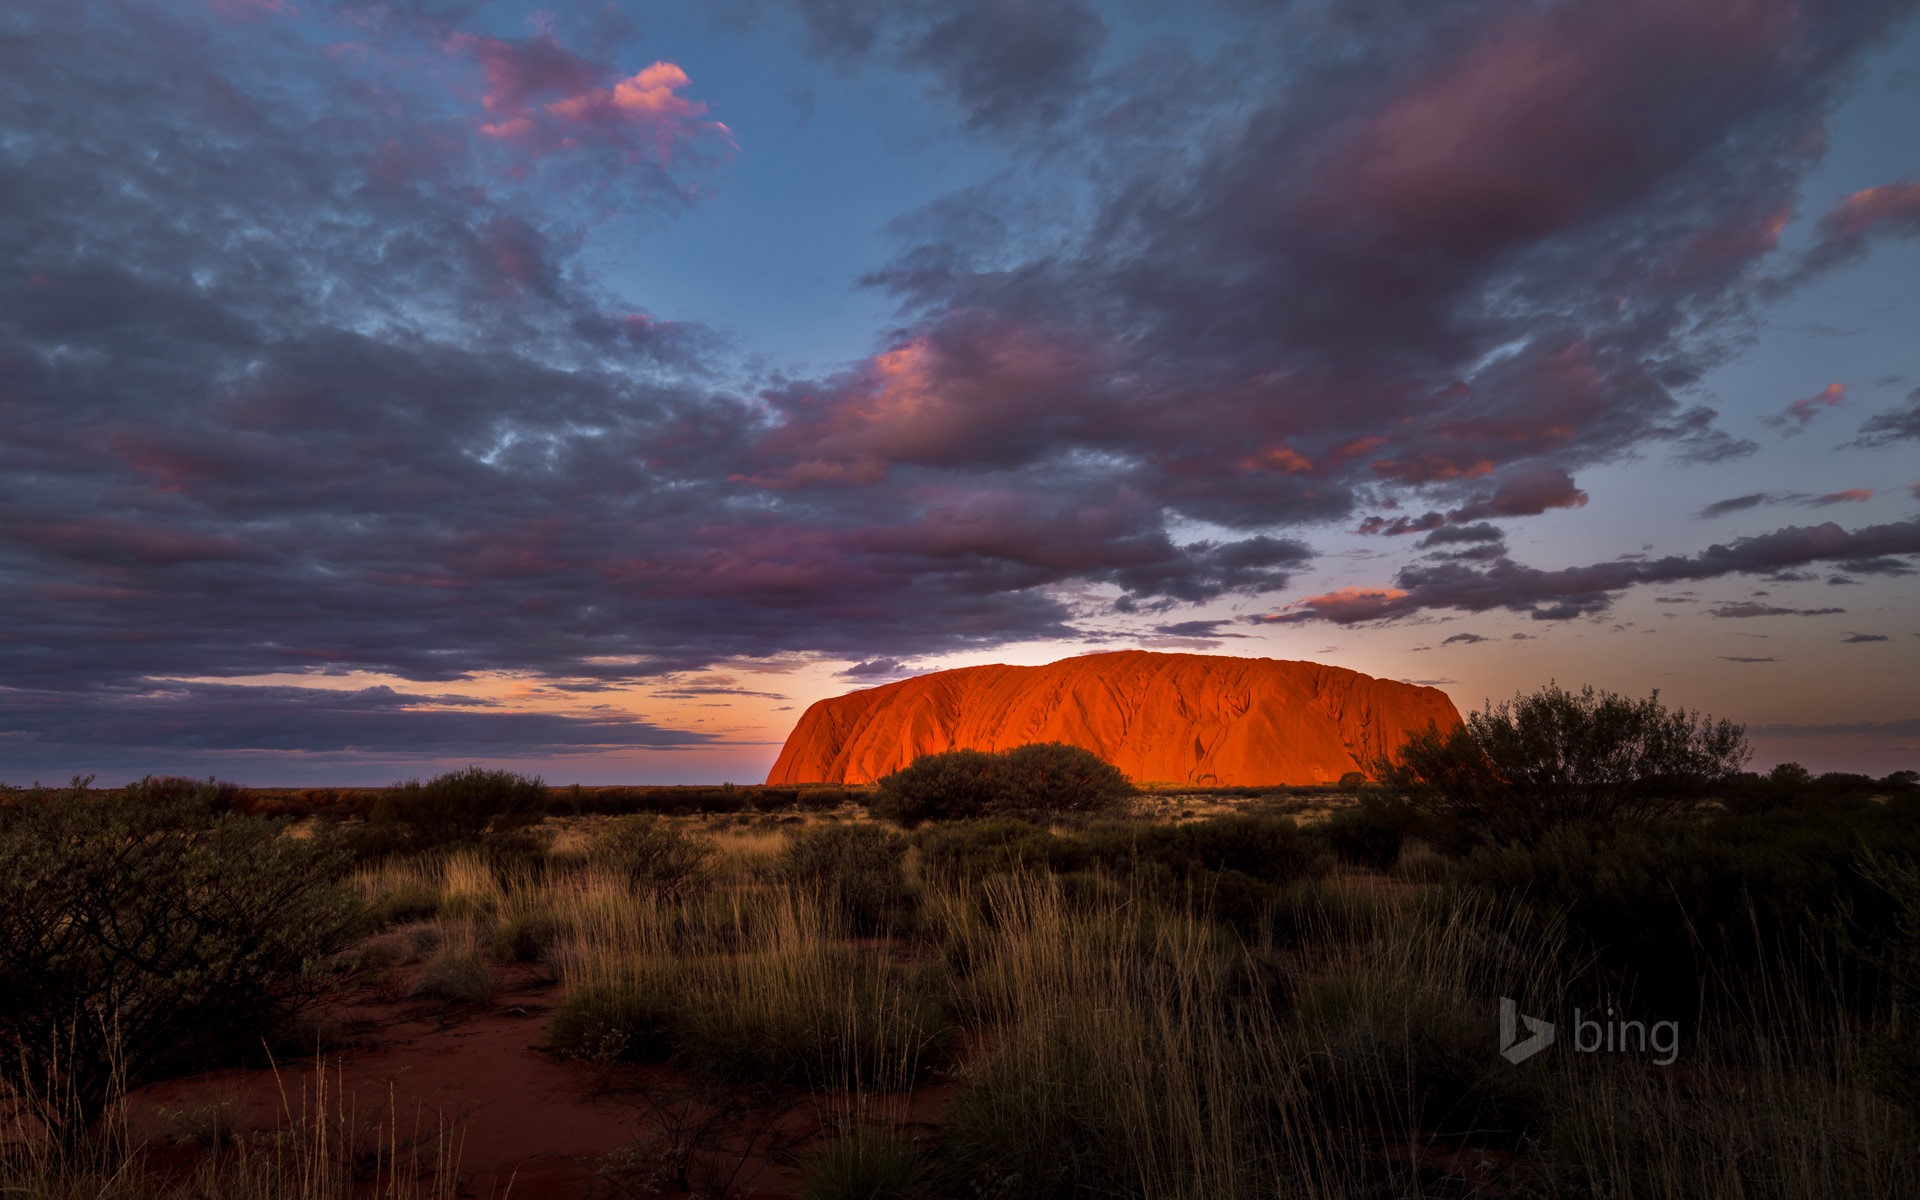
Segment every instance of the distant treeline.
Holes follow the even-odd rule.
[[[589,785],[547,786],[547,812],[553,816],[826,811],[850,802],[863,803],[872,789],[837,785],[770,786],[758,785]],[[339,820],[369,817],[383,797],[400,787],[250,788],[224,781],[154,776],[117,788],[87,787],[100,798],[168,799],[194,797],[216,810],[258,816]],[[13,805],[36,789],[0,784],[0,807]],[[41,791],[69,791],[73,784]]]

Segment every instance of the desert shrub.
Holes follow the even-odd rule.
[[[484,1005],[491,999],[493,988],[492,976],[472,937],[468,935],[446,941],[436,955],[427,962],[408,992],[410,996],[435,998],[454,1003]]]
[[[813,826],[790,835],[779,859],[778,870],[793,885],[822,899],[840,913],[855,932],[882,933],[898,924],[910,901],[903,860],[907,844],[899,834],[875,824]]]
[[[37,1094],[55,1080],[85,1123],[97,1118],[117,1082],[133,1087],[249,1047],[312,1000],[319,984],[309,965],[346,947],[362,926],[361,904],[342,882],[346,856],[326,839],[288,839],[275,823],[244,816],[211,816],[192,800],[149,804],[66,794],[0,812],[0,1072],[22,1095]]]
[[[1888,994],[1897,1011],[1911,1014],[1920,1003],[1920,867],[1914,859],[1866,852],[1856,861],[1864,880],[1891,898],[1893,910],[1886,927],[1863,938],[1850,933],[1847,948],[1863,956],[1888,980]],[[1868,1074],[1876,1092],[1920,1116],[1920,1025],[1909,1019],[1888,1034],[1882,1034],[1869,1049]]]
[[[715,849],[711,842],[690,834],[667,819],[643,815],[621,818],[595,836],[589,850],[589,859],[623,876],[634,890],[650,892],[664,899],[678,899],[696,894],[712,884]]]
[[[817,1146],[803,1161],[800,1183],[803,1200],[902,1200],[919,1194],[922,1172],[916,1147],[893,1130],[860,1124]]]
[[[379,796],[369,816],[368,842],[385,850],[390,842],[416,852],[441,846],[477,841],[489,834],[505,834],[536,822],[545,811],[548,793],[540,778],[471,766],[464,770],[442,774],[423,784],[415,779],[388,789]]]
[[[914,835],[928,875],[976,878],[995,872],[1018,872],[1033,867],[1047,869],[1060,859],[1060,839],[1042,827],[1019,818],[999,818],[982,820],[928,824]]]
[[[925,755],[880,780],[868,810],[875,816],[912,827],[929,820],[952,821],[999,815],[1056,816],[1101,814],[1118,810],[1135,791],[1122,772],[1086,749],[1059,743],[1031,743],[995,753],[965,749]]]
[[[1118,769],[1089,750],[1057,742],[1024,744],[1001,753],[1002,771],[998,781],[1000,790],[991,807],[996,812],[1056,815],[1109,813],[1123,806],[1135,789]]]
[[[1327,845],[1334,855],[1344,864],[1375,871],[1387,871],[1398,860],[1411,820],[1403,805],[1383,796],[1368,795],[1356,804],[1338,810],[1324,821],[1312,827],[1309,832]]]
[[[1535,846],[1482,847],[1460,863],[1460,883],[1469,888],[1521,902],[1541,917],[1564,918],[1569,938],[1615,985],[1638,987],[1649,999],[1680,1008],[1697,1003],[1714,977],[1743,978],[1762,968],[1823,971],[1843,919],[1856,937],[1876,939],[1898,929],[1900,902],[1862,871],[1861,849],[1910,859],[1920,855],[1920,815],[1891,809],[1818,811],[1780,809],[1756,814],[1726,814],[1701,825],[1657,827],[1568,826],[1552,831]],[[1882,985],[1871,973],[1860,980],[1870,990]]]
[[[371,902],[367,911],[369,920],[377,929],[431,919],[439,913],[441,901],[440,889],[424,882],[407,883],[382,895]]]
[[[666,1061],[676,1045],[688,986],[684,972],[673,963],[652,963],[643,968],[616,969],[569,987],[557,1004],[549,1024],[548,1043],[556,1053],[597,1063]]]
[[[1419,835],[1446,849],[1461,851],[1482,843],[1535,842],[1554,827],[1581,823],[1617,824],[1661,820],[1681,814],[1733,780],[1750,753],[1741,725],[1662,705],[1657,691],[1644,701],[1587,688],[1576,694],[1552,684],[1536,692],[1468,714],[1465,724],[1444,732],[1431,725],[1375,766],[1382,783],[1406,800],[1421,819]]]
[[[1003,791],[1004,758],[980,750],[962,749],[921,756],[907,766],[880,779],[869,809],[874,816],[893,821],[910,828],[927,820],[958,820],[985,815]]]
[[[522,911],[510,914],[496,925],[490,941],[490,952],[496,960],[530,964],[540,961],[557,942],[559,930],[557,921],[549,911]]]
[[[1304,835],[1292,818],[1231,814],[1175,825],[1160,823],[1117,824],[1093,827],[1078,837],[1096,862],[1111,866],[1156,866],[1181,883],[1219,872],[1234,871],[1268,884],[1325,874],[1330,866],[1325,849]]]
[[[249,798],[237,785],[211,777],[202,780],[171,776],[148,776],[122,789],[121,798],[130,803],[164,806],[185,803],[203,808],[212,813],[248,810]]]

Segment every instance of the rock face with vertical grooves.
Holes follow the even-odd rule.
[[[1443,692],[1310,662],[1203,655],[1124,651],[1075,657],[1038,667],[989,665],[938,672],[819,701],[802,714],[766,781],[771,784],[872,782],[923,755],[959,748],[997,750],[1034,742],[1063,742],[1095,751],[1137,782],[1221,786],[1331,783],[1351,771],[1367,772],[1376,755],[1390,752],[1431,722],[1445,729],[1461,723],[1456,707]]]

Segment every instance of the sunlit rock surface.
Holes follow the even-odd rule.
[[[1311,662],[1126,651],[1076,657],[1037,667],[990,665],[933,673],[817,702],[798,720],[768,778],[768,784],[872,782],[925,754],[960,748],[996,750],[1031,742],[1065,742],[1095,751],[1136,781],[1240,786],[1333,782],[1350,771],[1368,771],[1373,759],[1435,721],[1444,729],[1461,721],[1444,692]]]

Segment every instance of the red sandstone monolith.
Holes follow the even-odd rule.
[[[938,672],[819,701],[802,714],[767,779],[769,785],[872,782],[923,755],[959,748],[998,750],[1033,742],[1065,742],[1097,752],[1136,782],[1227,786],[1333,783],[1349,772],[1368,772],[1376,756],[1394,751],[1412,734],[1435,722],[1444,730],[1461,722],[1453,702],[1438,689],[1370,677],[1352,670],[1308,662],[1205,655],[1124,651],[1080,656],[1036,667],[989,665]]]

